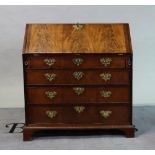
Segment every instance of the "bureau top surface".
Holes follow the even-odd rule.
[[[27,24],[26,27],[25,37],[24,40],[23,53],[131,53],[132,51],[131,42],[130,38],[129,25],[127,24]]]

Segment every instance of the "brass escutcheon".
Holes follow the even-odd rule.
[[[111,91],[107,91],[104,90],[100,91],[101,96],[105,98],[107,98],[111,96],[112,94],[112,92]]]
[[[44,59],[45,64],[49,66],[49,67],[53,65],[55,65],[53,64],[57,61],[53,58],[48,58]]]
[[[74,72],[73,75],[75,79],[80,80],[84,75],[84,73],[82,72]]]
[[[102,110],[99,112],[102,117],[106,119],[106,118],[110,117],[110,116],[112,113],[112,111],[107,110],[109,111]]]
[[[100,75],[101,79],[105,81],[106,82],[111,79],[112,75],[109,73],[101,73]]]
[[[82,25],[78,23],[76,24],[74,24],[73,27],[75,30],[79,30],[82,29],[83,25]]]
[[[84,92],[85,89],[81,87],[74,87],[73,89],[75,93],[79,96],[80,95]]]
[[[44,75],[47,80],[50,81],[51,81],[55,80],[56,76],[56,74],[54,73],[45,73]]]
[[[56,98],[55,97],[57,94],[57,92],[55,91],[47,91],[46,90],[45,95],[50,99]]]
[[[101,58],[100,60],[101,64],[105,66],[106,67],[111,64],[112,60],[111,58]]]
[[[83,112],[85,108],[84,106],[74,106],[74,110],[79,113]]]
[[[82,64],[84,60],[81,58],[73,58],[72,61],[74,64],[78,66]]]
[[[46,111],[46,115],[50,118],[52,119],[57,115],[57,111]]]

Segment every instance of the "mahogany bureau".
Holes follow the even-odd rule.
[[[132,124],[132,51],[129,28],[129,24],[27,24],[24,42],[23,53],[24,84],[25,104],[25,125],[23,133],[23,140],[31,140],[34,132],[41,130],[106,130],[120,130],[128,137],[134,137],[135,128]]]

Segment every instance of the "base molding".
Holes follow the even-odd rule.
[[[60,131],[72,131],[76,132],[81,131],[88,131],[92,130],[94,134],[98,132],[99,130],[100,132],[105,131],[105,130],[109,132],[109,135],[111,131],[116,131],[114,130],[120,131],[128,138],[133,138],[135,135],[135,126],[133,125],[128,125],[112,126],[88,126],[88,125],[84,127],[85,126],[68,126],[70,125],[66,126],[45,126],[47,125],[42,126],[28,125],[30,126],[25,126],[23,130],[23,141],[28,141],[32,140],[34,134],[39,131],[43,131],[47,130],[51,132],[55,130]]]

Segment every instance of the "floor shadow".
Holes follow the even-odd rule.
[[[85,138],[83,137],[88,138],[102,136],[102,137],[105,136],[110,136],[111,138],[111,135],[116,136],[123,136],[121,137],[125,136],[123,132],[119,130],[107,130],[103,129],[105,130],[75,130],[77,131],[73,130],[44,130],[36,131],[33,136],[34,138],[43,137],[60,138],[64,138],[62,137],[66,138],[64,137],[71,138],[72,140],[73,136],[75,138],[81,138],[79,137]]]
[[[136,132],[136,136],[141,136],[139,135],[145,134],[149,132],[153,129],[155,128],[155,106],[134,106],[133,109],[133,123],[138,131]]]

